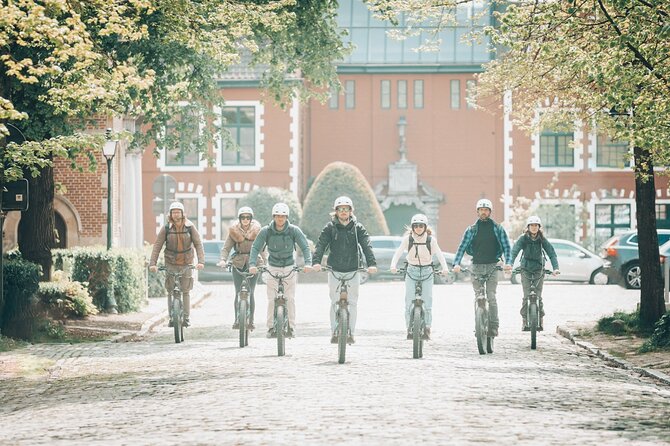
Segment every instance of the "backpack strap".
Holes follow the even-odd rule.
[[[431,245],[432,239],[430,234],[427,235],[426,240],[424,243],[419,243],[415,242],[411,234],[409,236],[408,249],[408,253],[415,244],[418,245],[425,245],[430,255],[431,254],[432,256],[432,247]]]
[[[189,238],[191,241],[191,245],[188,249],[182,250],[173,250],[168,248],[167,245],[167,239],[169,232],[169,223],[167,223],[165,227],[166,235],[165,251],[166,250],[176,254],[181,254],[186,253],[191,251],[193,247],[192,236],[192,226],[188,226],[186,227],[187,231],[175,232],[172,233],[176,235],[189,233]]]

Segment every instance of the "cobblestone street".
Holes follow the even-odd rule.
[[[277,358],[275,341],[266,339],[260,322],[246,349],[237,348],[237,332],[232,330],[232,285],[208,285],[214,294],[191,313],[192,326],[186,330],[186,343],[174,345],[171,329],[164,326],[142,342],[65,345],[37,345],[0,355],[0,444],[286,444],[484,444],[525,445],[550,444],[572,445],[667,444],[670,440],[670,389],[594,358],[555,333],[556,325],[569,321],[591,321],[614,310],[634,310],[639,294],[614,286],[546,284],[545,291],[546,331],[539,336],[537,352],[529,349],[529,334],[520,332],[520,286],[500,284],[498,296],[501,324],[493,355],[479,356],[473,334],[472,289],[469,283],[435,286],[433,340],[426,346],[423,360],[412,360],[411,342],[404,340],[403,284],[399,282],[369,283],[361,287],[356,344],[348,349],[346,364],[337,364],[337,347],[329,343],[327,287],[323,284],[298,285],[296,338],[287,342],[287,357]],[[256,321],[265,320],[265,286],[258,286]]]

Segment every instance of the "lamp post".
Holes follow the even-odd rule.
[[[103,147],[103,154],[107,163],[108,194],[107,201],[107,249],[109,250],[112,245],[112,197],[113,188],[112,177],[112,161],[116,153],[118,142],[118,140],[111,139],[111,133],[112,131],[109,127],[106,131],[106,140]]]

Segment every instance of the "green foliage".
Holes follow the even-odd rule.
[[[3,300],[0,306],[0,331],[7,336],[23,339],[30,339],[35,328],[32,321],[32,307],[34,300],[34,295],[38,288],[40,269],[37,264],[18,259],[5,261],[3,271],[4,286]]]
[[[159,297],[165,297],[167,294],[164,284],[165,284],[166,272],[158,270],[156,273],[148,271],[148,298]],[[145,258],[150,258],[153,245],[146,243],[145,242],[144,249]],[[157,266],[159,267],[164,266],[164,255],[163,257],[164,250],[162,250],[157,261]]]
[[[335,162],[326,166],[314,181],[304,201],[304,215],[309,216],[301,227],[310,239],[317,240],[322,229],[331,219],[330,214],[333,210],[333,203],[337,197],[345,195],[351,198],[354,205],[356,218],[363,224],[371,235],[388,235],[389,231],[384,215],[371,187],[359,169],[350,164],[342,162]]]
[[[37,293],[37,298],[49,316],[56,319],[77,318],[85,317],[90,314],[97,314],[98,310],[93,304],[92,299],[85,284],[75,281],[70,281],[63,271],[59,271],[51,278],[55,281],[49,282],[43,282],[39,284],[39,289]]]
[[[654,326],[654,330],[650,338],[644,343],[640,349],[641,352],[645,352],[662,349],[670,349],[670,313],[666,313],[661,318]]]
[[[141,251],[126,249],[105,250],[102,246],[92,248],[75,248],[71,250],[72,260],[71,278],[75,281],[88,283],[88,289],[94,304],[100,311],[108,310],[111,299],[115,299],[119,313],[131,312],[139,310],[146,294],[145,263],[144,253]],[[67,256],[59,252],[57,257],[65,259]]]
[[[611,335],[632,334],[637,334],[641,333],[641,328],[639,314],[636,310],[636,312],[627,313],[623,312],[616,312],[611,316],[601,318],[597,323],[597,330]],[[619,323],[614,321],[621,321],[623,325]]]
[[[254,218],[259,221],[261,225],[266,225],[270,223],[272,219],[271,213],[273,205],[279,202],[286,203],[289,207],[290,212],[289,219],[292,224],[299,225],[301,224],[303,212],[300,204],[296,196],[291,192],[284,189],[273,187],[260,188],[253,191],[244,196],[239,202],[239,207],[248,206],[252,208],[254,212]]]

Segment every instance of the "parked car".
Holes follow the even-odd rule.
[[[609,266],[609,262],[604,260],[599,256],[585,248],[579,244],[569,240],[548,238],[556,252],[560,270],[559,276],[547,276],[545,280],[580,282],[587,282],[591,284],[607,284],[609,279],[605,269]],[[520,279],[519,274],[513,274],[511,278],[512,283],[520,283]],[[522,253],[515,258],[514,268],[519,267]],[[547,269],[551,269],[551,265],[547,257]]]
[[[198,280],[203,281],[217,281],[232,280],[232,273],[216,265],[220,259],[220,253],[223,246],[224,242],[220,240],[203,240],[203,247],[205,255],[205,265],[203,269],[198,272]]]
[[[399,236],[371,236],[370,240],[377,264],[378,272],[369,278],[374,280],[387,279],[400,279],[400,275],[395,275],[390,272],[391,261],[395,252],[402,242],[403,237]],[[451,283],[467,276],[467,273],[460,273],[456,276],[451,272],[447,277],[435,276],[435,283]],[[446,261],[450,269],[453,267],[453,261],[456,254],[443,252]],[[363,273],[361,282],[368,281],[368,275]],[[397,266],[402,266],[403,256]],[[463,262],[464,267],[468,266],[469,262]]]
[[[611,265],[607,272],[613,282],[616,282],[630,289],[639,289],[641,282],[641,272],[639,264],[638,237],[637,229],[613,236],[602,245],[602,250],[601,257],[610,262]],[[670,240],[670,229],[657,229],[659,247],[663,245]]]

